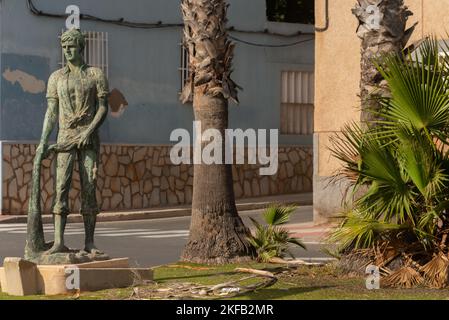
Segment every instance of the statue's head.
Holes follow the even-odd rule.
[[[66,60],[70,62],[81,61],[83,60],[83,54],[85,46],[85,38],[81,31],[78,29],[73,28],[63,33],[61,37],[61,45],[63,49]]]

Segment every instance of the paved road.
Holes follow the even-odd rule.
[[[177,261],[188,238],[188,231],[191,217],[171,218],[134,221],[112,222],[97,223],[96,240],[97,246],[106,252],[112,257],[129,257],[132,264],[143,267],[154,266]],[[26,224],[0,224],[0,262],[6,257],[22,256],[26,235]],[[83,224],[68,224],[66,231],[66,243],[69,247],[78,248],[83,245],[84,233]],[[309,250],[305,251],[299,248],[293,250],[296,257],[310,257],[317,258],[327,256],[320,251],[321,245],[314,242],[306,243]],[[312,206],[306,206],[297,209],[289,221],[293,224],[312,222]],[[246,225],[251,226],[250,217],[260,220],[260,210],[253,210],[240,213]],[[44,225],[47,242],[53,238],[53,230],[52,225]]]

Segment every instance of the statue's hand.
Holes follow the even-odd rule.
[[[78,148],[82,148],[85,147],[90,144],[90,141],[91,133],[87,130],[80,134],[79,139],[77,144]]]
[[[42,159],[45,158],[48,152],[48,144],[43,142],[41,142],[38,146],[36,150],[36,156],[38,156],[42,158]]]

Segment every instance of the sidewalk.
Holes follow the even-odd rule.
[[[163,207],[150,209],[130,211],[108,212],[102,212],[98,217],[98,222],[122,221],[164,218],[173,217],[189,216],[191,213],[191,206],[178,206],[174,207]],[[276,202],[284,204],[308,205],[312,205],[313,201],[312,193],[305,193],[303,194],[294,194],[274,196],[253,198],[241,199],[237,200],[236,203],[238,211],[245,211],[265,208],[270,204]],[[22,215],[0,215],[0,224],[21,223],[26,223],[27,219],[26,214]],[[70,214],[68,220],[69,223],[77,223],[82,222],[82,217],[78,214]],[[43,215],[42,219],[44,224],[52,222],[52,215]]]
[[[322,243],[331,230],[333,229],[334,225],[330,223],[320,225],[316,225],[312,222],[306,222],[308,223],[290,224],[286,225],[285,228],[292,232],[292,236],[299,238],[304,242],[308,242],[309,244],[314,243]]]

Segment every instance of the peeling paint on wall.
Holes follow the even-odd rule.
[[[108,101],[109,103],[111,116],[118,118],[123,114],[128,105],[128,103],[125,97],[124,96],[118,89],[115,88],[110,92]]]
[[[3,78],[9,82],[14,85],[17,81],[19,83],[23,91],[29,93],[36,94],[41,93],[45,91],[46,86],[44,81],[36,78],[36,77],[20,70],[16,70],[12,71],[8,68],[3,72]]]

